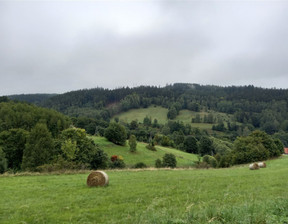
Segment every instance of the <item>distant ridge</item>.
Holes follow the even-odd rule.
[[[18,101],[22,101],[30,103],[37,105],[42,105],[44,101],[45,101],[50,98],[55,96],[59,94],[14,94],[16,95],[11,95],[7,96],[9,99]]]

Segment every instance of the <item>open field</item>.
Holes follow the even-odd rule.
[[[159,170],[149,171],[145,170],[137,171],[107,171],[110,181],[109,187],[100,188],[87,188],[86,179],[89,173],[68,175],[11,176],[0,176],[0,223],[107,223],[131,224],[140,223],[170,224],[193,223],[267,223],[288,223],[288,197],[287,188],[288,156],[267,162],[267,168],[253,171],[249,170],[246,166],[223,169],[195,170]]]
[[[148,108],[132,109],[128,111],[115,116],[116,117],[118,117],[120,121],[126,122],[129,123],[134,120],[136,120],[141,123],[143,123],[144,118],[147,116],[152,119],[152,123],[156,118],[159,124],[163,124],[167,123],[168,119],[167,118],[168,109],[162,107],[156,106],[152,106]]]
[[[168,109],[162,107],[156,106],[152,106],[148,108],[132,109],[126,112],[124,112],[113,117],[118,117],[120,121],[129,123],[134,120],[136,120],[141,123],[143,123],[143,119],[147,116],[151,118],[152,122],[153,122],[156,118],[159,124],[164,124],[168,122],[167,115]],[[212,111],[208,113],[209,112],[195,112],[187,110],[181,110],[178,116],[173,120],[175,121],[179,121],[184,123],[185,124],[191,124],[193,128],[194,127],[197,127],[201,129],[211,129],[213,125],[214,124],[202,123],[191,123],[192,119],[196,117],[196,115],[200,115],[200,116],[203,121],[205,114],[207,117],[209,113],[212,113],[214,118],[218,120],[218,119],[222,119],[222,121],[226,124],[229,120],[231,123],[232,119],[231,115],[225,114],[226,113],[214,112]]]
[[[152,151],[147,149],[146,146],[148,144],[139,142],[137,144],[137,150],[134,154],[130,152],[128,143],[124,146],[119,146],[112,143],[108,141],[102,137],[98,137],[92,136],[94,142],[99,145],[101,149],[105,151],[110,158],[113,155],[120,155],[124,157],[124,161],[127,166],[131,167],[137,163],[140,162],[146,163],[145,164],[150,167],[155,167],[155,160],[162,159],[165,153],[173,153],[176,157],[177,163],[177,167],[188,167],[193,165],[194,161],[197,161],[197,157],[196,155],[184,152],[174,149],[160,146],[156,146],[157,151]]]

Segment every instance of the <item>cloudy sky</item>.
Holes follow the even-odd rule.
[[[177,82],[222,85],[220,86],[241,85],[252,85],[270,88],[288,88],[288,1],[248,0],[206,0],[192,1],[177,0],[84,1],[2,1],[0,3],[0,95],[28,93],[63,93],[68,91],[95,87],[114,88],[126,86],[152,85],[163,86]]]

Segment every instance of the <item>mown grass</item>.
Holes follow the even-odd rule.
[[[99,147],[107,153],[110,158],[113,155],[120,155],[124,157],[125,164],[129,167],[133,167],[136,163],[141,162],[145,163],[148,167],[154,167],[156,159],[162,159],[165,153],[173,153],[176,157],[177,163],[177,167],[188,167],[193,165],[196,160],[197,162],[197,156],[193,154],[186,153],[179,150],[164,147],[160,146],[156,146],[156,151],[151,151],[146,148],[147,144],[140,142],[137,143],[137,148],[136,152],[132,153],[130,152],[128,143],[126,146],[119,146],[112,143],[108,141],[102,137],[98,137],[92,136],[94,142],[99,145]]]
[[[277,223],[288,223],[288,199],[287,188],[288,156],[281,159],[267,162],[267,168],[253,171],[249,170],[246,166],[226,169],[192,170],[179,170],[131,171],[107,171],[110,182],[108,187],[90,188],[86,186],[86,178],[90,174],[27,176],[0,176],[0,223],[110,223],[125,223],[129,224],[142,223],[172,223],[176,224],[185,223]]]

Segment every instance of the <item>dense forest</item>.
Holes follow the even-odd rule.
[[[241,124],[241,129],[247,128],[251,131],[255,129],[260,129],[269,134],[288,132],[288,110],[287,106],[288,96],[288,90],[278,89],[269,89],[259,88],[252,86],[244,86],[240,87],[232,86],[228,87],[210,86],[204,86],[196,84],[185,84],[179,83],[172,85],[168,85],[164,87],[150,86],[141,86],[133,88],[126,87],[111,90],[100,88],[79,90],[57,95],[40,95],[36,96],[30,95],[21,95],[10,97],[13,99],[23,100],[35,103],[40,106],[54,109],[71,117],[77,118],[82,117],[92,119],[96,123],[102,122],[102,126],[106,127],[105,122],[109,122],[113,116],[127,110],[135,108],[145,108],[154,105],[161,106],[169,109],[167,116],[172,120],[176,117],[180,110],[203,111],[221,112],[233,115],[234,119],[223,128],[222,121],[216,121],[215,130],[224,131],[225,129],[231,132],[240,128],[238,124]],[[214,123],[214,119],[207,117],[203,122]],[[194,121],[199,123],[199,119],[195,118]]]
[[[111,90],[102,88],[86,89],[60,94],[40,94],[16,95],[0,98],[0,145],[8,161],[8,167],[15,168],[9,161],[6,153],[10,151],[5,145],[13,131],[21,136],[36,133],[34,128],[41,128],[52,136],[54,147],[54,152],[49,161],[45,161],[41,164],[30,164],[22,161],[25,157],[25,147],[33,148],[29,142],[22,145],[22,160],[15,165],[17,169],[28,167],[32,169],[55,160],[55,154],[64,158],[70,158],[65,149],[75,149],[76,140],[65,132],[71,124],[80,130],[85,130],[88,134],[104,136],[112,124],[121,126],[121,130],[125,129],[125,139],[132,135],[139,141],[147,142],[150,146],[161,145],[175,148],[188,152],[210,157],[204,161],[208,164],[212,161],[210,165],[224,167],[236,164],[271,158],[279,156],[283,150],[283,145],[288,147],[288,90],[278,89],[267,89],[250,86],[235,87],[205,86],[194,84],[178,83],[164,87],[150,86],[141,86],[133,88],[125,87]],[[141,121],[137,120],[127,123],[118,120],[116,115],[131,109],[146,108],[151,106],[159,106],[167,109],[167,124],[159,124],[157,120],[147,116]],[[181,110],[208,113],[203,117],[197,116],[192,118],[190,124],[184,123],[175,119]],[[75,156],[69,162],[79,162],[75,164],[94,164],[88,158],[84,159],[84,148],[81,155]],[[192,127],[191,123],[208,123],[213,124],[211,130]],[[230,116],[230,120],[223,120],[213,115],[216,113],[224,113]],[[22,103],[18,101],[25,101],[30,103]],[[101,154],[98,148],[97,154]]]

